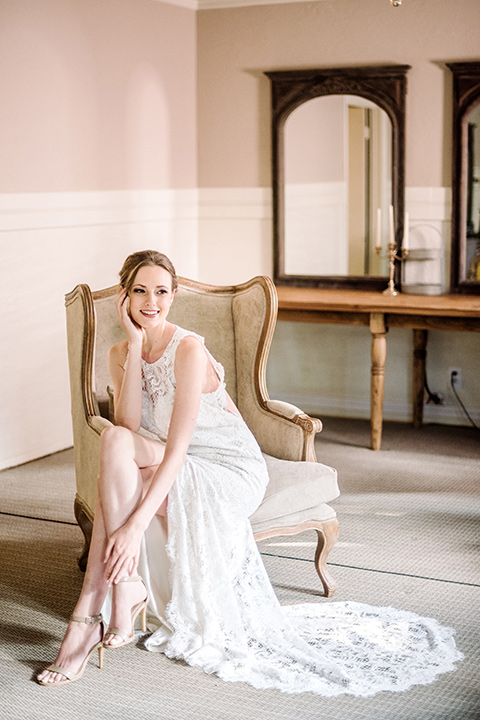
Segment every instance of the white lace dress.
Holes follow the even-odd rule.
[[[402,691],[416,684],[431,683],[438,674],[454,669],[454,663],[463,656],[456,650],[452,630],[441,626],[434,620],[390,608],[376,608],[356,603],[325,602],[283,607],[279,604],[261,560],[248,519],[261,502],[268,479],[265,463],[258,445],[242,419],[227,410],[223,368],[209,355],[220,381],[217,391],[202,395],[199,414],[184,465],[168,496],[168,541],[163,523],[156,515],[144,535],[139,569],[149,589],[149,628],[154,632],[144,641],[147,648],[187,662],[225,680],[247,682],[258,688],[273,688],[290,693],[311,692],[328,697],[344,693],[367,697],[383,690]],[[143,385],[143,432],[163,441],[167,436],[175,392],[174,366],[176,349],[186,335],[200,336],[177,327],[162,357],[154,364],[142,363]]]

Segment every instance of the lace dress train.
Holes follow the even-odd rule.
[[[161,518],[155,517],[144,535],[139,569],[149,589],[149,627],[154,631],[145,641],[146,648],[180,659],[228,681],[244,681],[258,688],[275,688],[288,693],[313,692],[327,697],[346,693],[367,697],[383,690],[402,691],[416,684],[431,683],[438,674],[455,669],[454,663],[463,657],[454,644],[453,631],[434,620],[391,608],[379,608],[352,602],[326,602],[280,607],[258,551],[248,519],[261,502],[268,479],[265,463],[258,445],[242,419],[227,409],[222,367],[209,355],[219,378],[218,389],[202,396],[198,418],[185,463],[168,496],[168,534]],[[162,357],[153,365],[142,361],[143,393],[142,432],[161,440],[167,436],[175,390],[174,362],[177,346],[186,335],[200,336],[177,327]]]

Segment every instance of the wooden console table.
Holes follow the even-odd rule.
[[[423,421],[423,412],[427,332],[431,329],[480,332],[480,296],[453,295],[425,296],[402,294],[393,297],[374,292],[277,286],[279,311],[278,320],[369,326],[372,338],[371,355],[371,448],[378,451],[381,446],[386,348],[386,338],[389,327],[404,327],[414,329],[413,380],[413,426],[420,427]]]

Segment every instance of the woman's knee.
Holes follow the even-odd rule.
[[[102,430],[100,441],[101,451],[103,455],[108,454],[111,452],[117,453],[122,452],[133,452],[132,431],[124,427],[112,425]]]

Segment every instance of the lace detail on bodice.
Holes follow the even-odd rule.
[[[205,407],[213,410],[226,411],[226,395],[223,366],[214,359],[205,347],[204,339],[195,333],[183,329],[177,326],[171,339],[160,358],[152,364],[142,360],[142,427],[161,438],[166,439],[174,401],[176,384],[175,379],[175,363],[176,351],[181,341],[188,336],[194,337],[202,344],[211,362],[219,380],[219,384],[215,392],[202,394],[199,418],[205,414]]]
[[[178,332],[180,328],[176,327],[173,335],[160,358],[155,363],[148,363],[142,359],[142,426],[153,433],[157,433],[165,422],[157,423],[162,415],[166,415],[173,407],[175,388],[175,376],[174,372],[176,348],[185,335]],[[166,439],[166,433],[162,436]]]
[[[224,383],[224,369],[222,365],[214,359],[205,347],[203,338],[195,333],[183,330],[177,326],[171,339],[160,358],[155,363],[148,363],[142,359],[142,391],[148,393],[150,399],[153,405],[156,405],[158,399],[166,397],[171,394],[172,389],[175,390],[175,377],[174,370],[176,350],[181,340],[188,336],[192,336],[198,339],[202,343],[209,358],[221,383]]]

